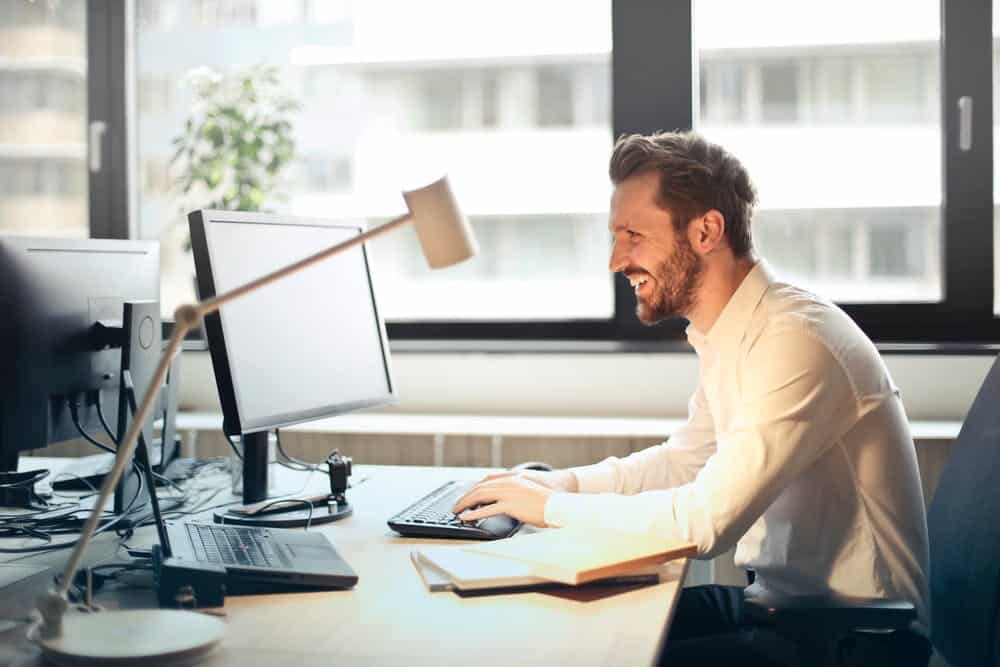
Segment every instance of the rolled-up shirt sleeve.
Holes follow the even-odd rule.
[[[732,369],[733,381],[739,381],[742,418],[735,429],[717,435],[714,450],[693,479],[672,488],[623,495],[630,488],[641,487],[642,475],[628,460],[598,464],[615,470],[610,479],[616,484],[595,495],[554,493],[545,506],[545,521],[554,526],[585,524],[656,534],[669,541],[689,541],[697,544],[700,557],[711,557],[730,548],[777,497],[788,482],[818,458],[839,438],[842,425],[851,421],[845,411],[857,411],[857,403],[848,376],[828,348],[802,327],[778,325],[749,347],[740,369]],[[640,452],[635,465],[653,465],[669,459],[670,441],[659,454]],[[648,479],[669,482],[672,472],[658,472]],[[585,471],[579,481],[591,483]]]

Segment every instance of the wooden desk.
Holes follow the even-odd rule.
[[[681,560],[668,566],[669,578],[658,585],[629,589],[596,587],[466,598],[449,593],[428,593],[408,558],[412,547],[442,543],[438,540],[401,538],[386,527],[386,518],[448,479],[477,479],[484,469],[381,466],[357,466],[351,479],[357,486],[348,492],[355,514],[346,520],[315,528],[326,533],[361,578],[354,590],[226,598],[227,632],[222,649],[204,664],[233,666],[394,664],[421,665],[571,665],[650,664],[654,660],[674,608],[687,563]],[[280,468],[279,484],[299,489],[302,474]],[[309,484],[321,490],[326,483],[325,476],[316,472]],[[113,607],[118,594],[98,596],[98,603]],[[0,644],[11,640],[15,632],[23,637],[23,627],[0,635]],[[152,605],[152,592],[140,592],[141,604]],[[37,656],[19,660],[17,664],[40,665]],[[40,578],[37,589],[47,582]]]

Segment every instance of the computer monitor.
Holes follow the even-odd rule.
[[[97,409],[99,401],[109,425],[118,424],[122,342],[100,341],[100,326],[121,328],[125,301],[159,301],[159,245],[153,242],[95,239],[55,239],[0,236],[0,307],[5,323],[0,328],[0,471],[16,471],[20,452],[81,437],[70,406],[75,404],[80,427],[91,436],[104,432]],[[137,498],[138,477],[132,473],[124,478],[115,499],[115,510],[121,512],[129,498]]]
[[[364,408],[397,402],[384,323],[377,307],[369,259],[363,244],[226,305],[204,320],[223,416],[225,435],[243,438],[243,501],[250,504],[267,498],[267,436],[270,430]],[[188,215],[200,298],[208,299],[361,233],[362,226],[278,215],[201,210]],[[290,525],[286,520],[272,525]]]

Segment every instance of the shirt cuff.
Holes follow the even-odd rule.
[[[544,520],[547,525],[553,527],[564,527],[572,525],[589,524],[597,523],[597,513],[600,508],[600,498],[595,495],[588,496],[575,493],[558,492],[550,495],[546,502],[544,510]]]
[[[599,463],[587,466],[569,468],[577,479],[579,492],[587,494],[615,492],[616,471],[609,461],[605,460]]]

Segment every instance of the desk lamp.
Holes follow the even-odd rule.
[[[191,663],[210,652],[222,638],[225,623],[216,618],[196,612],[180,610],[135,610],[66,615],[68,591],[106,503],[134,452],[139,432],[186,334],[197,327],[205,316],[218,310],[225,304],[406,223],[413,222],[424,254],[431,269],[443,268],[465,260],[479,251],[470,227],[458,207],[447,180],[443,177],[427,186],[402,193],[408,209],[406,214],[368,231],[215,297],[196,304],[185,304],[176,309],[174,330],[141,403],[119,448],[114,466],[105,478],[92,511],[83,528],[58,585],[36,601],[41,621],[32,630],[32,639],[39,644],[46,659],[57,664],[144,664]]]

